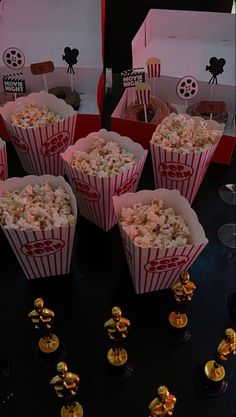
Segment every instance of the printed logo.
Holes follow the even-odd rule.
[[[127,180],[122,184],[120,186],[116,191],[115,194],[118,195],[118,196],[130,191],[133,190],[134,187],[138,176],[138,174],[136,174]]]
[[[62,151],[63,151],[63,149],[68,143],[70,139],[70,133],[66,131],[64,131],[52,136],[46,140],[41,149],[42,154],[45,156],[52,156],[57,154]]]
[[[147,272],[149,272],[154,273],[167,271],[181,267],[184,264],[189,260],[188,256],[182,255],[176,255],[178,256],[174,256],[162,258],[151,261],[148,262],[144,267]]]
[[[98,201],[100,198],[100,193],[93,187],[87,183],[78,179],[74,178],[73,180],[76,186],[77,190],[78,193],[88,200],[93,201]]]
[[[28,145],[22,141],[22,139],[16,136],[11,134],[11,139],[13,143],[18,150],[24,154],[28,153],[29,149]]]
[[[0,164],[0,180],[5,180],[5,168],[3,164]]]
[[[159,168],[160,172],[163,177],[165,177],[170,180],[179,181],[183,181],[190,178],[193,174],[193,170],[191,166],[180,163],[167,162],[159,164]]]
[[[21,248],[22,253],[27,256],[37,257],[41,257],[53,254],[59,251],[64,247],[65,243],[63,240],[59,239],[43,239],[24,244]]]

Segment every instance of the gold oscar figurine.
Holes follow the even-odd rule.
[[[62,399],[63,405],[61,411],[61,417],[83,417],[83,409],[81,405],[75,399],[77,392],[80,379],[78,375],[74,373],[68,371],[68,365],[64,362],[59,362],[56,367],[57,371],[57,375],[51,379],[50,384],[53,389],[54,389],[56,394],[58,398]]]
[[[120,315],[122,314],[120,307],[112,307],[112,318],[105,322],[104,326],[108,335],[109,339],[113,342],[113,346],[109,350],[107,354],[107,358],[110,364],[114,366],[120,366],[124,365],[127,361],[128,355],[126,351],[123,347],[123,342],[126,337],[128,333],[128,330],[130,326],[130,321]]]
[[[226,362],[228,358],[229,355],[231,354],[235,355],[236,353],[236,333],[234,329],[232,328],[227,328],[225,331],[225,337],[220,343],[217,348],[216,356],[216,360],[221,363],[222,362]]]
[[[111,348],[107,351],[107,360],[104,367],[104,370],[108,378],[113,381],[121,381],[131,376],[133,370],[133,366],[132,362],[128,359],[128,355],[123,345],[125,340],[127,336],[130,325],[130,321],[122,316],[122,313],[120,307],[114,306],[111,311],[112,317],[104,323],[104,327],[106,331],[108,337],[112,344]]]
[[[167,335],[168,341],[172,343],[177,344],[185,342],[189,340],[191,336],[190,330],[188,326],[188,319],[187,315],[184,311],[187,303],[192,300],[196,287],[194,283],[190,279],[189,273],[186,271],[181,272],[178,280],[171,288],[175,301],[175,306],[174,310],[169,314],[168,321],[168,330]]]
[[[153,400],[149,405],[150,414],[149,417],[161,417],[172,416],[174,409],[176,401],[177,401],[175,396],[169,393],[168,387],[164,386],[159,386],[157,390],[157,397],[153,399]]]
[[[55,315],[53,311],[49,309],[44,307],[44,301],[41,297],[34,300],[34,309],[28,315],[28,317],[32,323],[35,329],[40,332],[41,336],[39,340],[39,349],[44,353],[52,353],[56,351],[59,345],[59,340],[57,336],[51,332]]]

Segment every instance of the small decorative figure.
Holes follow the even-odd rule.
[[[185,271],[180,273],[180,277],[178,281],[173,285],[171,289],[173,293],[176,302],[176,306],[175,311],[171,312],[169,316],[169,323],[174,327],[179,329],[183,328],[187,325],[188,321],[187,315],[184,313],[184,309],[188,301],[191,301],[195,291],[196,287],[194,283],[190,279],[189,273]]]
[[[209,71],[212,75],[212,76],[208,83],[211,84],[217,84],[217,76],[222,73],[223,73],[224,69],[223,68],[226,63],[226,60],[223,58],[219,58],[219,59],[215,57],[211,57],[209,61],[210,65],[207,65],[206,67],[206,71]]]
[[[79,376],[76,374],[68,371],[68,365],[64,362],[59,362],[56,367],[57,371],[57,375],[51,379],[50,384],[54,389],[57,397],[63,399],[64,404],[61,410],[61,417],[83,417],[83,408],[79,403],[75,401],[75,397],[77,393],[80,380]]]
[[[65,61],[68,65],[67,73],[74,74],[75,74],[74,68],[73,67],[78,61],[77,56],[78,58],[79,53],[78,49],[71,49],[70,47],[66,47],[64,50],[64,54],[66,55],[62,55],[62,59],[65,60]]]
[[[209,360],[205,365],[204,370],[205,374],[210,380],[218,382],[219,381],[223,380],[223,379],[225,376],[225,370],[223,366],[219,364],[215,361],[213,360]]]
[[[122,342],[126,337],[128,333],[128,330],[130,326],[130,321],[120,315],[122,314],[120,307],[112,307],[112,318],[105,322],[104,326],[107,332],[109,339],[115,343],[112,347],[108,352],[107,357],[109,362],[113,365],[117,366],[125,364],[128,358],[128,355],[126,351],[122,346]]]
[[[57,349],[59,345],[59,341],[58,337],[50,332],[52,328],[55,315],[53,311],[49,309],[44,307],[44,301],[41,297],[34,300],[34,309],[28,315],[28,317],[32,323],[35,329],[40,331],[42,335],[39,341],[39,347],[41,351],[45,353],[49,353],[53,352]]]
[[[177,401],[175,396],[169,393],[168,387],[164,386],[160,386],[157,390],[157,394],[158,396],[149,404],[150,416],[148,417],[161,417],[172,416],[174,409],[176,401]]]
[[[234,355],[236,354],[236,334],[235,330],[231,328],[227,328],[225,332],[226,337],[221,341],[217,348],[217,354],[216,352],[217,359],[219,362],[223,362],[227,361],[228,357],[231,353]]]

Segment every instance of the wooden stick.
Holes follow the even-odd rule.
[[[73,83],[73,74],[70,74],[70,78],[71,88],[71,92],[75,91],[74,90]]]
[[[147,111],[145,103],[144,105],[144,110],[145,120],[146,124],[148,122],[147,115]]]
[[[43,74],[43,77],[46,91],[48,92],[48,88],[45,74]]]

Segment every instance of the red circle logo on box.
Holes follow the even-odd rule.
[[[17,149],[24,154],[28,153],[29,148],[27,144],[22,141],[22,139],[16,136],[11,134],[11,140]]]
[[[190,178],[193,174],[193,169],[191,166],[184,164],[180,163],[168,162],[164,162],[159,165],[159,170],[162,176],[169,180],[179,181],[183,181]]]
[[[22,253],[27,256],[37,257],[41,257],[53,254],[59,251],[64,247],[65,243],[64,241],[60,239],[56,239],[52,238],[53,239],[44,239],[31,242],[24,244],[21,248]]]
[[[118,196],[130,191],[131,190],[132,190],[136,182],[138,175],[139,174],[136,174],[134,175],[128,179],[122,184],[120,186],[115,192],[116,196],[117,194]]]
[[[182,266],[184,264],[189,260],[188,256],[182,255],[177,255],[175,256],[167,257],[154,260],[148,262],[144,267],[146,271],[152,273],[163,272],[178,268]]]
[[[70,134],[68,131],[65,131],[58,133],[55,135],[48,138],[44,143],[41,149],[41,153],[45,156],[53,156],[57,154],[62,151],[66,147],[69,142],[70,138]]]
[[[4,180],[5,178],[5,168],[3,164],[0,164],[0,180]]]
[[[77,190],[78,193],[88,200],[93,201],[98,201],[100,198],[100,193],[92,186],[85,182],[75,178],[73,180],[76,186]]]

